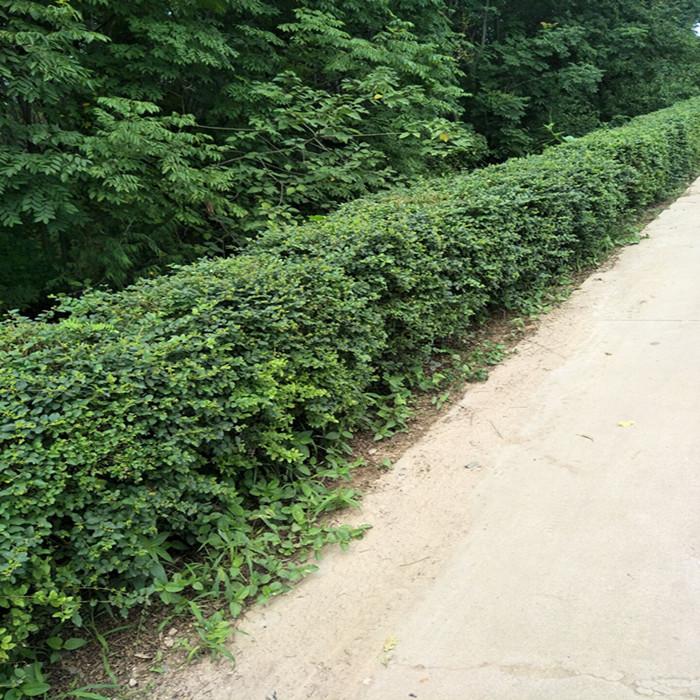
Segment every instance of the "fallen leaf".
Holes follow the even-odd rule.
[[[379,657],[380,663],[387,667],[389,662],[392,657],[389,653],[398,645],[398,638],[394,636],[389,636],[385,641],[383,646],[383,650]]]
[[[587,439],[591,441],[594,441],[594,438],[591,436],[587,434],[576,434],[579,436]]]
[[[629,427],[635,424],[635,421],[621,421],[617,424],[621,427]]]
[[[385,641],[383,647],[383,651],[386,652],[393,650],[398,644],[398,638],[394,636],[389,636]]]

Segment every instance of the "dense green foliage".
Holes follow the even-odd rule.
[[[112,0],[2,0],[0,7],[0,309],[46,309],[48,294],[104,284],[116,290],[140,277],[163,272],[169,264],[233,252],[271,223],[329,211],[338,203],[427,174],[436,174],[539,150],[545,143],[668,105],[699,92],[700,43],[691,28],[700,17],[700,0],[619,0],[597,4],[582,0],[367,0],[363,2],[328,0],[197,0],[116,2]]]
[[[459,334],[494,306],[516,307],[532,291],[609,246],[629,212],[659,199],[700,167],[700,98],[529,157],[355,202],[302,226],[286,226],[268,232],[238,256],[181,267],[169,276],[143,281],[120,293],[92,292],[34,320],[14,315],[0,326],[0,408],[1,512],[4,527],[0,534],[0,655],[14,659],[28,636],[51,617],[78,621],[87,604],[107,603],[120,610],[158,595],[167,603],[182,590],[202,591],[193,568],[173,574],[172,555],[183,548],[203,547],[228,558],[208,593],[225,592],[235,614],[246,597],[280,591],[272,577],[295,578],[304,573],[285,559],[349,535],[315,525],[316,516],[353,495],[327,489],[325,479],[346,469],[342,456],[349,433],[383,396],[407,379],[443,338]]]
[[[174,263],[231,250],[270,221],[327,209],[333,202],[348,199],[421,172],[449,157],[453,166],[474,164],[485,152],[483,141],[456,120],[460,95],[455,62],[433,43],[446,33],[445,22],[425,22],[434,31],[430,39],[418,34],[380,1],[352,9],[227,1],[206,3],[62,1],[56,4],[31,0],[11,0],[0,7],[0,241],[0,308],[32,308],[49,291],[63,291],[105,283],[115,288]]]
[[[585,0],[531,0],[484,0],[458,5],[452,26],[464,39],[460,65],[466,75],[460,84],[473,95],[465,101],[466,119],[487,137],[495,155],[510,156],[531,152],[552,139],[552,131],[579,136],[609,121],[619,123],[632,116],[662,108],[697,93],[700,79],[700,42],[691,27],[700,20],[700,3],[696,0],[652,0],[596,2]]]

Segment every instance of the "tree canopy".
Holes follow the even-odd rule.
[[[699,0],[640,1],[616,0],[598,4],[585,0],[514,2],[510,0],[490,0],[473,4],[456,15],[453,26],[467,40],[460,65],[466,76],[460,85],[473,94],[463,102],[471,123],[488,138],[494,153],[502,157],[535,151],[555,130],[577,136],[608,122],[619,123],[636,115],[653,111],[697,93],[700,76],[700,41],[692,29],[700,17]]]
[[[137,0],[127,3],[105,0],[1,0],[0,17],[0,308],[41,309],[49,294],[105,284],[115,288],[202,256],[231,254],[271,224],[325,212],[343,201],[427,174],[440,174],[539,149],[565,136],[577,136],[608,122],[616,123],[698,93],[700,84],[700,42],[691,27],[700,19],[700,0],[614,0],[602,4],[581,0],[516,2],[509,0]]]

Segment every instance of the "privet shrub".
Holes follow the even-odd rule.
[[[9,631],[31,628],[29,614],[37,604],[54,603],[60,614],[73,615],[80,589],[94,587],[99,597],[122,606],[141,600],[155,577],[164,575],[153,548],[163,532],[194,544],[193,533],[208,534],[202,524],[240,503],[239,494],[255,471],[284,472],[302,464],[303,449],[294,443],[300,428],[322,430],[337,423],[337,416],[351,417],[364,409],[364,389],[374,378],[370,360],[385,338],[377,315],[362,293],[362,285],[325,262],[312,268],[267,254],[201,263],[118,294],[98,292],[60,306],[67,318],[55,323],[18,320],[3,325],[1,380],[2,493],[0,503],[4,525],[0,549],[0,603],[9,617],[2,625]]]
[[[480,318],[490,306],[509,304],[515,297],[550,279],[568,265],[593,254],[619,221],[627,203],[619,164],[607,157],[592,153],[553,149],[544,155],[514,160],[448,181],[428,182],[424,186],[346,205],[336,214],[297,228],[285,228],[266,235],[250,249],[304,261],[311,267],[325,260],[366,285],[375,300],[373,306],[380,315],[388,338],[382,357],[374,359],[380,369],[399,369],[416,360],[415,354],[429,352],[434,342],[463,330],[475,316]]]
[[[383,379],[420,362],[441,339],[459,333],[495,305],[515,306],[526,293],[607,246],[625,216],[636,207],[657,201],[700,166],[700,101],[694,100],[527,158],[346,205],[333,215],[268,233],[237,258],[197,263],[116,294],[96,292],[61,302],[57,310],[35,321],[13,316],[0,326],[0,463],[0,613],[0,658],[12,658],[26,637],[51,616],[77,620],[82,596],[124,607],[146,599],[165,575],[162,562],[171,543],[195,546],[211,537],[211,524],[225,512],[244,514],[255,506],[260,478],[283,480],[317,469],[309,444],[321,451],[364,414]]]

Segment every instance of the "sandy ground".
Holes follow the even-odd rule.
[[[538,332],[519,345],[517,354],[495,369],[488,382],[470,390],[380,481],[348,521],[373,523],[373,529],[347,552],[330,550],[318,571],[294,591],[245,616],[232,646],[238,666],[202,664],[174,678],[153,697],[217,700],[390,700],[416,697],[425,700],[622,700],[641,697],[700,698],[700,198],[700,180],[646,229],[651,238],[623,251],[614,267],[591,276],[565,305],[546,316]]]

